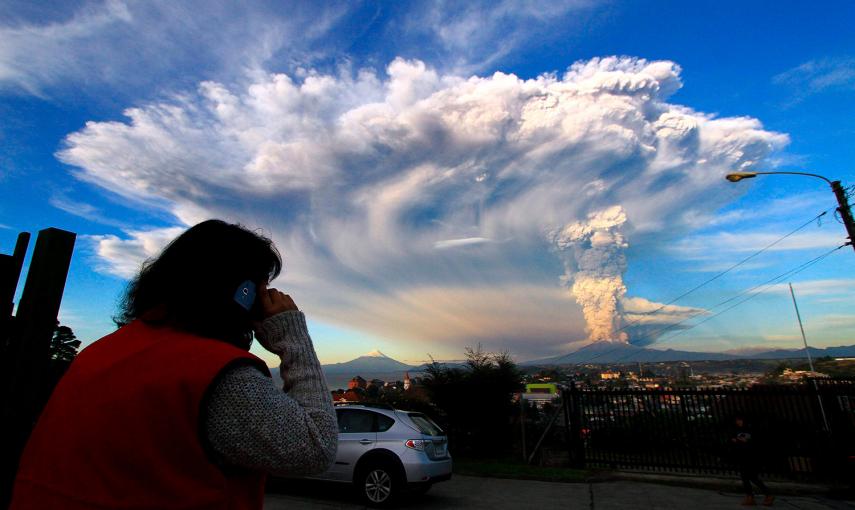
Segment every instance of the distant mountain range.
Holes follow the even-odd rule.
[[[554,357],[528,361],[519,363],[524,366],[578,364],[593,364],[612,363],[692,361],[704,361],[750,359],[778,359],[801,358],[805,356],[804,349],[748,350],[724,352],[705,352],[683,351],[669,349],[663,350],[644,348],[625,343],[600,341],[589,344],[571,353]],[[811,357],[855,357],[855,345],[823,348],[810,348]]]
[[[521,365],[558,365],[571,364],[631,362],[643,361],[648,362],[673,361],[718,360],[730,359],[734,356],[723,353],[702,353],[685,351],[648,349],[624,343],[600,341],[586,345],[573,352],[559,356],[522,362]]]
[[[703,352],[683,351],[670,349],[662,350],[639,347],[627,343],[599,341],[589,344],[571,353],[559,356],[522,362],[520,366],[531,366],[650,362],[704,361],[751,359],[800,359],[805,357],[804,349],[787,349],[765,350],[753,348],[722,352]],[[414,366],[397,361],[377,350],[358,357],[348,362],[321,365],[330,389],[347,388],[348,381],[358,375],[369,381],[374,378],[389,381],[403,380],[407,372],[412,377],[421,376],[425,369],[425,364]],[[855,357],[855,345],[823,348],[810,348],[811,357],[817,358],[826,356],[835,357]],[[277,380],[279,376],[279,368],[272,368],[271,371]],[[450,366],[463,365],[457,362],[445,363]]]
[[[777,359],[800,358],[805,356],[804,349],[777,349],[743,354],[739,356],[740,358],[757,359]],[[826,356],[835,357],[855,357],[855,344],[848,346],[842,346],[823,348],[816,348],[810,347],[809,350],[812,357],[822,357]]]

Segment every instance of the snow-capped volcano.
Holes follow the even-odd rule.
[[[362,357],[371,357],[382,358],[391,359],[380,351],[379,350],[375,350],[361,356]]]
[[[374,350],[357,358],[347,362],[324,365],[323,369],[326,374],[339,373],[346,373],[353,376],[371,374],[387,372],[396,372],[410,370],[414,367],[395,360],[387,356],[378,350]]]

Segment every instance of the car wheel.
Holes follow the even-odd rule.
[[[356,481],[357,488],[362,498],[369,506],[378,507],[387,507],[392,504],[397,497],[401,487],[401,483],[400,479],[397,475],[396,470],[388,465],[382,464],[378,464],[369,466],[362,470]]]

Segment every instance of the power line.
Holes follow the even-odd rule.
[[[646,338],[651,338],[661,334],[709,310],[713,310],[733,301],[762,287],[768,287],[757,291],[743,299],[719,312],[666,338],[656,340],[646,345],[651,345],[668,341],[698,326],[711,320],[768,290],[774,284],[788,277],[799,273],[807,269],[842,248],[848,246],[848,242],[830,250],[817,257],[783,273],[739,293],[725,300],[720,302],[706,310],[691,315],[678,322],[667,325],[666,327],[655,331],[647,335]],[[631,354],[613,362],[618,363],[628,358]]]
[[[785,235],[781,237],[733,265],[667,302],[661,305],[656,309],[650,312],[645,312],[639,315],[653,315],[681,299],[705,286],[740,266],[776,245],[785,239],[793,235],[815,221],[819,220],[823,216],[834,208],[824,211]],[[625,325],[616,331],[619,332],[640,322],[640,320]]]
[[[675,298],[661,307],[660,309],[679,300],[724,275],[760,254],[764,252],[808,225],[819,219],[829,211],[823,211],[823,212],[784,236],[769,244],[760,250],[745,258],[723,271],[710,278],[704,282]]]
[[[774,283],[785,278],[799,273],[822,260],[838,250],[847,246],[848,243],[837,247],[814,259],[805,264],[796,270],[777,277],[775,282],[771,282],[767,284],[767,288],[762,289],[725,309],[693,325],[670,336],[665,339],[659,340],[656,342],[664,342],[682,334],[689,330],[698,326],[734,308],[764,292],[768,291]]]
[[[788,271],[738,293],[733,296],[710,307],[702,309],[675,323],[669,324],[665,328],[654,331],[645,338],[649,338],[656,336],[693,318],[706,313],[730,302],[761,287],[768,285],[788,276],[795,274],[834,252],[841,246],[796,267]],[[717,316],[717,314],[709,318]]]
[[[715,309],[736,299],[764,286],[766,287],[754,293],[723,310],[666,338],[652,341],[649,345],[666,342],[734,308],[768,290],[774,284],[790,276],[800,273],[848,244],[844,244],[825,253],[786,272],[764,282],[739,293],[709,308],[709,310]],[[648,335],[647,338],[659,335],[703,313],[699,312]],[[618,362],[626,359],[622,358]]]
[[[666,303],[661,305],[656,309],[650,312],[646,312],[639,315],[651,316],[659,312],[670,305],[705,286],[740,266],[776,245],[785,239],[791,236],[825,215],[835,208],[831,208],[822,212],[800,226],[726,269],[678,296]],[[596,355],[584,361],[576,363],[577,365],[590,362],[604,356],[621,349],[623,347],[616,347],[616,348]],[[641,319],[629,322],[614,332],[618,333],[628,328],[639,324]],[[674,325],[678,325],[707,311],[705,310],[692,315]],[[720,303],[711,309],[721,305],[726,303]]]

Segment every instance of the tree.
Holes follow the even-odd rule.
[[[370,400],[377,400],[380,395],[380,388],[374,384],[370,384],[366,389],[365,394],[366,398]]]
[[[769,377],[775,377],[779,376],[787,369],[792,369],[792,365],[787,361],[781,361],[775,366],[771,369],[767,371],[766,376]]]
[[[57,320],[56,325],[49,349],[49,361],[44,381],[40,384],[41,402],[47,402],[53,390],[70,366],[76,356],[81,343],[76,337],[70,327],[60,325]]]
[[[71,328],[67,326],[61,326],[57,320],[57,324],[50,346],[50,359],[63,362],[70,362],[77,356],[77,351],[81,345],[81,341],[77,339]]]
[[[493,353],[485,352],[479,344],[476,348],[466,347],[466,361],[463,367],[450,367],[434,362],[427,366],[423,384],[432,405],[436,408],[439,420],[447,430],[453,447],[460,452],[472,453],[478,456],[499,456],[512,446],[512,419],[518,412],[512,400],[514,393],[521,391],[523,387],[523,375],[507,352]]]

